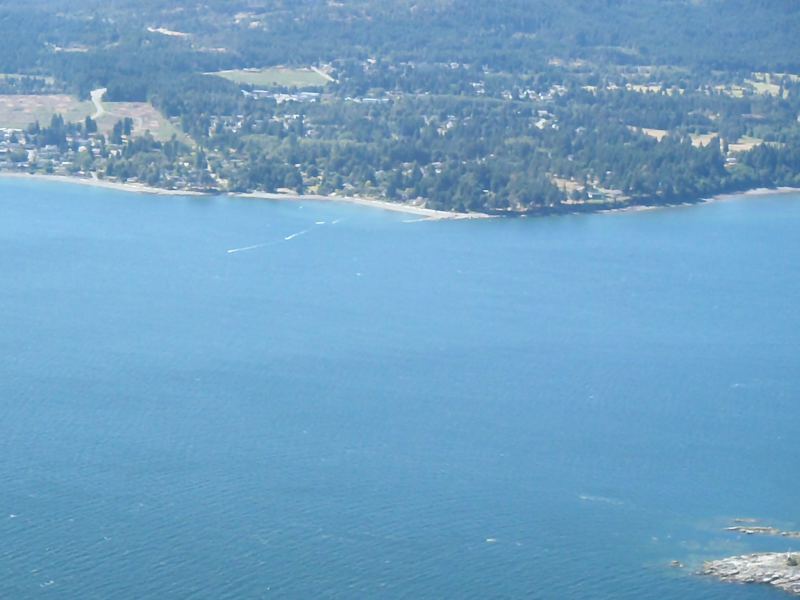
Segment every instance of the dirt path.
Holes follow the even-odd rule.
[[[312,65],[311,69],[316,73],[324,78],[329,82],[336,82],[336,81],[332,76],[318,68]]]
[[[102,103],[102,98],[108,89],[105,88],[101,88],[91,91],[91,100],[95,107],[95,112],[91,118],[95,121],[100,118],[106,114],[106,110]]]

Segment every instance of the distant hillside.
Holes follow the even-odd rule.
[[[579,58],[623,64],[664,64],[703,66],[711,68],[789,71],[800,69],[800,3],[793,0],[457,0],[440,0],[426,3],[408,0],[352,0],[329,4],[309,0],[260,2],[218,0],[165,2],[158,0],[43,0],[25,5],[7,0],[0,3],[0,63],[6,71],[27,62],[52,63],[44,48],[45,41],[65,49],[74,46],[91,48],[120,41],[140,44],[147,26],[189,33],[194,49],[223,48],[230,63],[304,63],[373,55],[415,60],[476,62],[504,68],[529,67],[548,57]]]

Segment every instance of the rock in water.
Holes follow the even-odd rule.
[[[755,583],[768,584],[781,590],[800,596],[800,555],[782,552],[780,553],[758,553],[727,558],[704,563],[702,574],[713,576],[723,581],[741,583]]]

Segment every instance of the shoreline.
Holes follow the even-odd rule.
[[[423,220],[464,220],[494,218],[494,215],[479,212],[461,213],[432,209],[414,205],[369,198],[332,195],[328,196],[313,194],[293,194],[253,191],[255,192],[229,192],[225,194],[232,197],[284,201],[341,202],[418,216]]]
[[[189,190],[174,190],[150,186],[139,183],[125,183],[109,181],[91,177],[60,175],[6,171],[0,171],[0,178],[46,181],[79,185],[128,192],[164,196],[226,196],[238,198],[261,199],[280,201],[298,201],[341,202],[417,216],[422,220],[459,220],[493,218],[493,216],[486,213],[458,213],[369,198],[341,196],[328,196],[309,194],[294,194],[263,192],[205,192]]]
[[[209,195],[204,192],[200,192],[188,190],[173,190],[154,187],[138,183],[124,183],[108,181],[97,178],[76,176],[54,175],[35,173],[0,171],[0,178],[46,181],[82,185],[86,186],[121,191],[166,196],[198,196]]]
[[[729,200],[744,196],[749,197],[769,196],[791,194],[795,194],[800,193],[800,188],[784,186],[778,186],[773,188],[765,187],[753,188],[740,192],[733,192],[718,194],[706,199],[702,199],[702,202],[713,202]]]
[[[537,216],[531,213],[494,214],[479,212],[460,213],[427,208],[404,203],[354,196],[307,194],[296,194],[272,192],[209,192],[190,190],[178,190],[155,187],[140,183],[122,183],[91,177],[5,171],[0,171],[0,178],[47,181],[81,185],[112,190],[162,196],[225,196],[237,198],[282,201],[340,202],[417,216],[419,221],[428,220],[462,220],[485,219],[503,217],[518,217]],[[635,204],[626,206],[599,208],[595,210],[570,210],[562,206],[560,210],[543,213],[538,216],[550,216],[560,214],[603,214],[646,211],[706,204],[744,198],[793,194],[800,194],[800,188],[784,186],[778,186],[773,188],[761,187],[735,192],[727,192],[708,197],[670,204]]]
[[[693,200],[689,200],[681,202],[660,204],[636,204],[615,208],[608,208],[600,209],[594,212],[601,214],[631,212],[639,212],[664,209],[687,207],[746,198],[754,198],[764,196],[772,196],[794,194],[800,194],[800,188],[785,186],[778,186],[773,188],[765,187],[751,188],[746,190],[735,192],[727,192],[718,194],[708,197],[703,197]]]

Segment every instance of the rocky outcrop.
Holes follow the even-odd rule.
[[[800,531],[784,531],[774,527],[769,526],[737,525],[738,526],[727,527],[726,531],[742,533],[748,535],[760,535],[779,536],[793,538],[800,538]]]
[[[722,581],[746,584],[758,583],[770,585],[778,589],[800,596],[800,554],[782,553],[759,553],[726,558],[706,562],[703,567],[702,574],[716,577]]]

